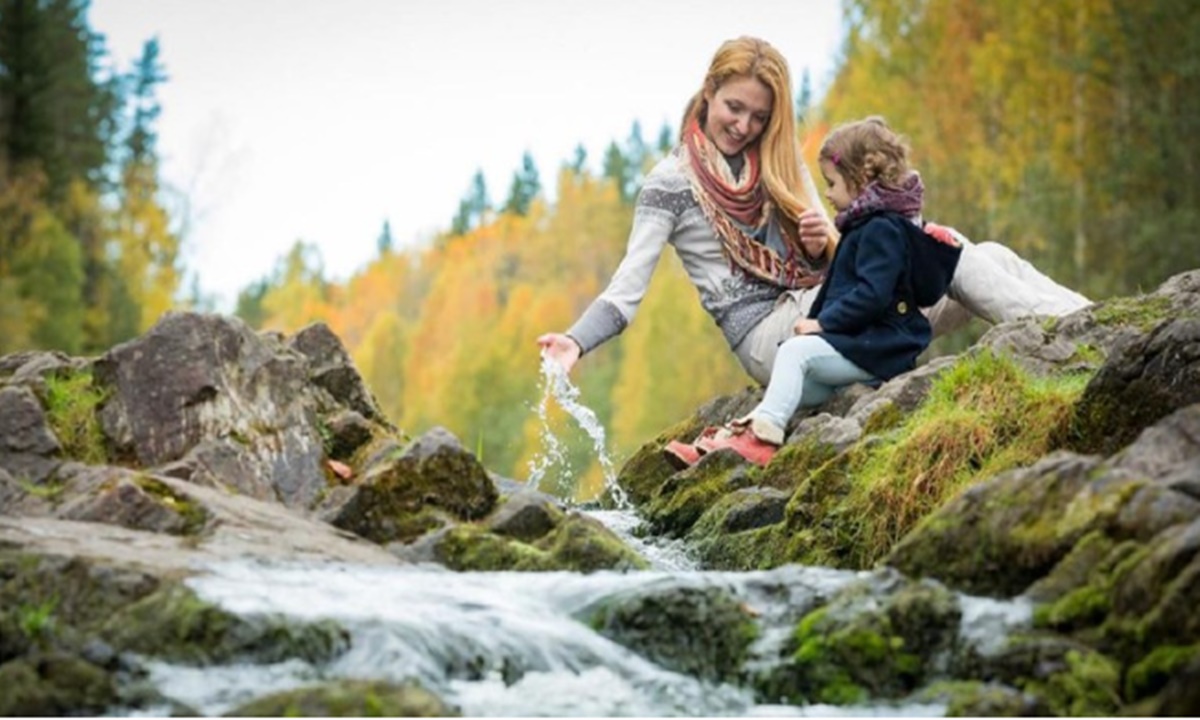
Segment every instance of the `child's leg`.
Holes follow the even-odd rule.
[[[793,414],[800,405],[811,406],[824,402],[838,387],[874,379],[871,375],[841,355],[824,339],[816,335],[793,336],[779,347],[763,401],[756,407],[751,416],[767,420],[782,431]]]

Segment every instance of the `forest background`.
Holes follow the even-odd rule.
[[[828,92],[816,99],[802,76],[796,89],[798,129],[810,168],[823,135],[837,122],[883,112],[908,135],[928,188],[927,216],[979,240],[1002,240],[1054,277],[1096,299],[1151,289],[1171,274],[1200,265],[1200,4],[1189,0],[1082,0],[1033,3],[1008,0],[843,0],[845,39]],[[238,297],[236,313],[255,328],[292,333],[310,322],[324,321],[341,337],[386,413],[410,434],[445,425],[495,471],[523,480],[543,447],[536,335],[566,328],[606,284],[624,252],[640,177],[673,146],[678,129],[667,125],[649,134],[635,122],[628,135],[607,145],[599,172],[590,171],[583,147],[545,174],[528,157],[494,198],[481,172],[463,182],[469,189],[443,231],[424,247],[398,247],[386,222],[379,232],[377,256],[344,283],[327,279],[318,249],[302,239]],[[211,310],[198,289],[186,283],[181,251],[188,236],[186,198],[164,192],[156,149],[157,89],[166,79],[156,40],[148,41],[133,68],[108,65],[103,40],[89,28],[84,0],[0,0],[0,354],[35,348],[91,355],[138,335],[171,308]],[[636,320],[624,335],[585,358],[575,373],[584,401],[610,431],[609,448],[618,461],[702,403],[749,383],[698,301],[673,253],[667,252]],[[560,466],[545,482],[570,484],[580,498],[596,494],[602,478],[589,437],[554,412],[550,427],[566,444],[571,471]],[[937,342],[930,354],[958,351],[987,329],[977,320],[966,330]]]

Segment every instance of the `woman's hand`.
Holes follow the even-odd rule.
[[[801,214],[798,220],[798,225],[802,247],[807,255],[814,258],[818,257],[824,253],[832,234],[827,220],[823,214],[814,209],[808,209]]]
[[[556,333],[548,333],[541,336],[536,340],[541,349],[542,354],[556,361],[563,367],[565,372],[569,373],[582,354],[581,348],[574,339],[564,334]]]
[[[924,232],[939,242],[954,247],[959,247],[961,243],[956,238],[950,228],[930,222],[926,222],[924,226]]]
[[[823,332],[823,329],[817,319],[807,318],[801,318],[794,324],[794,332],[796,335],[815,334]]]

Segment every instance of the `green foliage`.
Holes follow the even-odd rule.
[[[104,437],[97,414],[99,407],[107,398],[107,391],[94,385],[91,372],[85,371],[60,375],[51,375],[46,378],[46,395],[45,402],[48,423],[62,446],[65,456],[91,465],[100,465],[107,463],[107,451]]]
[[[16,618],[18,627],[27,638],[36,641],[53,628],[54,620],[54,612],[58,604],[58,597],[51,597],[40,603],[22,604],[16,608]]]
[[[1060,443],[1074,403],[1086,385],[1087,377],[1075,376],[1035,379],[1020,369],[1012,360],[985,350],[963,359],[935,381],[924,404],[897,429],[865,453],[850,471],[853,482],[843,510],[857,520],[858,534],[850,544],[856,559],[852,566],[868,567],[881,557],[918,522],[968,486],[1004,470],[1032,463]]]

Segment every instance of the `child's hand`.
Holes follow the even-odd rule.
[[[930,222],[926,222],[923,228],[924,232],[939,242],[954,247],[959,247],[960,243],[949,228]]]
[[[811,257],[817,257],[824,253],[831,234],[828,222],[824,215],[815,209],[810,209],[803,212],[798,219],[798,225],[801,244],[805,253]]]
[[[796,335],[815,334],[823,332],[823,329],[816,319],[806,318],[802,318],[794,324],[794,332]]]

